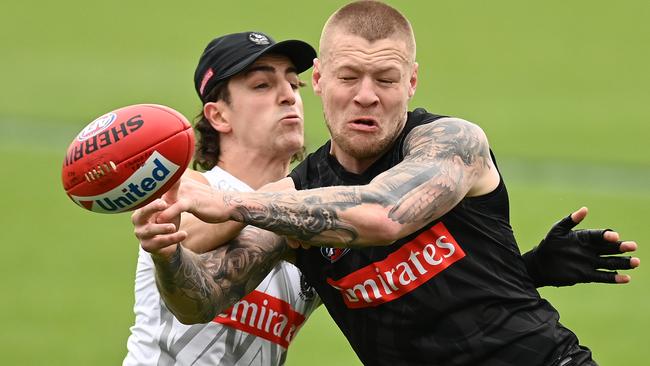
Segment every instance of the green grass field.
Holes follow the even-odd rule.
[[[251,29],[265,31],[278,38],[300,38],[317,45],[321,24],[343,1],[312,2],[300,1],[197,2],[145,1],[88,2],[65,0],[58,2],[28,1],[5,3],[0,12],[0,163],[2,167],[2,264],[0,268],[0,353],[3,365],[120,365],[132,320],[133,278],[138,250],[128,215],[97,215],[80,210],[65,196],[60,181],[60,170],[65,149],[79,129],[100,114],[120,106],[144,102],[166,104],[191,117],[200,109],[192,81],[195,64],[205,44],[217,34]],[[462,117],[480,124],[487,133],[511,193],[512,225],[523,250],[537,243],[554,221],[583,205],[590,207],[586,227],[612,227],[641,245],[637,255],[645,259],[650,236],[647,221],[650,211],[650,106],[650,48],[650,3],[642,0],[613,2],[553,0],[533,3],[516,1],[404,1],[391,1],[411,19],[417,36],[420,84],[412,106],[424,106],[434,112]],[[633,283],[625,286],[593,285],[543,289],[542,293],[559,309],[563,323],[573,329],[602,365],[644,365],[650,357],[647,332],[650,328],[650,276],[643,267],[632,272]],[[359,363],[323,308],[309,320],[290,349],[288,365],[354,365]],[[313,149],[326,140],[319,102],[307,87],[302,94],[306,105],[308,148]]]

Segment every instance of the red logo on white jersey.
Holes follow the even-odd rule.
[[[263,338],[279,345],[286,349],[305,319],[304,315],[292,309],[289,303],[260,291],[255,290],[218,316],[213,321],[254,335]]]
[[[464,252],[449,232],[443,223],[440,222],[421,234],[414,239],[386,257],[384,260],[372,263],[338,280],[327,278],[329,284],[340,291],[345,303],[348,308],[362,308],[380,305],[394,300],[412,291],[432,278],[452,264],[465,256]]]

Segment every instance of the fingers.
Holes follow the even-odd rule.
[[[287,242],[288,246],[293,249],[297,249],[301,248],[303,249],[307,249],[311,248],[311,245],[305,242],[294,239],[288,239]]]
[[[591,275],[591,282],[602,283],[621,284],[625,284],[631,282],[631,276],[623,274],[617,274],[616,272],[596,271]]]
[[[187,233],[184,231],[177,231],[176,225],[169,223],[165,223],[159,224],[150,222],[143,225],[136,225],[134,230],[135,236],[139,239],[141,247],[146,251],[152,253],[156,253],[173,244],[179,243],[183,241],[187,238]]]
[[[620,235],[616,232],[608,229],[604,230],[596,230],[590,229],[588,230],[576,230],[575,232],[581,242],[589,244],[596,254],[601,255],[607,255],[618,254],[636,251],[638,247],[637,243],[633,241],[619,241]]]
[[[615,276],[615,282],[621,284],[629,283],[631,280],[631,276],[627,275],[617,274]]]
[[[595,262],[596,268],[612,270],[619,270],[629,269],[633,268],[631,258],[626,256],[613,256],[609,257],[598,257]]]
[[[299,241],[292,239],[287,239],[287,243],[289,247],[293,249],[297,249],[301,247],[301,243]]]
[[[183,231],[178,231],[177,225],[160,220],[160,213],[169,206],[163,199],[158,199],[132,213],[132,222],[134,226],[134,233],[140,242],[143,249],[148,252],[155,253],[173,244],[178,243],[186,239],[187,233]]]
[[[633,241],[622,241],[624,242],[620,242],[620,244],[619,249],[621,253],[630,252],[636,251],[638,248],[637,243]]]
[[[621,242],[614,240],[619,238],[618,233],[612,231],[608,229],[604,230],[588,229],[584,230],[576,230],[574,232],[579,242],[584,244],[590,250],[599,255],[605,255],[620,254],[624,252],[621,249]]]
[[[600,271],[594,271],[588,276],[589,280],[588,282],[605,283],[617,283],[617,278],[618,274],[616,272]]]
[[[141,208],[134,211],[131,218],[133,225],[143,225],[150,221],[151,218],[157,213],[163,210],[167,207],[167,203],[159,199],[157,199]]]
[[[178,191],[180,186],[181,180],[178,180],[169,190],[162,195],[162,199],[170,204],[171,204],[175,203],[178,199]]]
[[[564,218],[555,224],[551,229],[549,234],[557,236],[565,234],[569,232],[573,228],[577,225],[583,220],[587,213],[586,206],[581,208],[570,215]]]
[[[612,242],[618,242],[620,239],[620,235],[616,232],[610,229],[606,229],[603,234],[603,238],[607,241]]]
[[[637,243],[633,241],[625,241],[621,242],[616,242],[619,243],[619,252],[622,253],[627,253],[636,251],[638,248]],[[636,257],[632,257],[629,261],[630,263],[630,267],[631,269],[636,268],[640,266],[640,259]]]
[[[162,235],[158,235],[150,239],[141,242],[141,245],[144,250],[151,253],[157,253],[172,245],[177,244],[183,241],[187,238],[187,233],[184,231],[179,231],[170,234]]]
[[[586,207],[582,207],[576,211],[570,215],[570,216],[572,220],[575,224],[574,226],[580,223],[586,217],[588,213],[588,209]]]
[[[182,199],[177,201],[165,209],[158,215],[157,220],[159,223],[172,221],[176,217],[177,217],[183,212],[189,211],[190,205],[188,201]]]
[[[142,225],[136,225],[134,229],[134,233],[137,238],[141,241],[149,240],[155,236],[158,235],[170,234],[176,232],[176,225],[168,223],[163,224],[149,223]]]
[[[203,190],[210,188],[204,184],[200,183],[193,179],[185,177],[181,177],[163,196],[163,198],[168,204],[168,208],[159,215],[158,222],[171,222],[174,218],[178,216],[183,212],[189,211],[191,200],[186,196],[191,195],[191,192],[200,192]]]

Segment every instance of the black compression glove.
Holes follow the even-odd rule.
[[[615,270],[624,269],[630,269],[630,257],[624,256],[606,256],[614,254],[620,254],[620,242],[610,242],[605,240],[603,235],[607,230],[570,230],[577,225],[569,215],[554,225],[539,245],[522,256],[529,274],[533,280],[536,287],[547,286],[569,286],[578,283],[596,282],[603,283],[615,283]],[[605,271],[599,269],[612,270]]]

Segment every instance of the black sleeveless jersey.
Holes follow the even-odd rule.
[[[315,247],[297,251],[297,264],[311,286],[316,289],[328,311],[342,331],[363,363],[367,365],[546,365],[565,363],[567,355],[575,355],[569,365],[590,363],[590,351],[578,347],[576,336],[560,324],[558,312],[546,301],[541,299],[526,271],[509,222],[509,202],[505,185],[502,179],[497,188],[489,194],[464,199],[448,213],[416,232],[389,245],[356,249],[324,248]],[[409,113],[406,125],[391,149],[361,175],[348,172],[329,154],[330,142],[308,156],[290,175],[298,190],[339,185],[363,185],[403,160],[403,141],[413,128],[442,118],[421,109]]]

